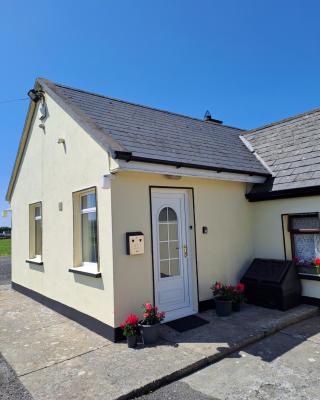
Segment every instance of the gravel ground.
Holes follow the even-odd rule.
[[[32,400],[32,397],[22,384],[11,367],[6,361],[0,353],[0,400]]]
[[[156,392],[150,393],[139,398],[139,399],[144,400],[182,400],[180,399],[187,400],[220,400],[218,399],[204,394],[191,388],[188,384],[183,382],[179,381],[173,383],[158,390]]]

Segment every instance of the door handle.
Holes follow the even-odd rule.
[[[188,249],[186,245],[183,246],[183,251],[184,257],[187,257],[188,255]]]

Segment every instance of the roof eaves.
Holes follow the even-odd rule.
[[[6,201],[10,202],[15,185],[16,181],[20,168],[22,158],[25,150],[29,135],[30,127],[31,126],[36,108],[36,103],[30,101],[23,129],[16,156],[9,183],[5,197]]]
[[[246,199],[250,202],[266,201],[271,200],[276,200],[289,198],[306,197],[320,195],[320,186],[311,186],[307,187],[301,187],[290,189],[274,191],[260,192],[250,192],[246,194]]]
[[[270,177],[270,173],[266,172],[259,172],[237,169],[227,168],[223,167],[203,165],[173,161],[157,159],[137,156],[135,156],[130,152],[121,152],[115,151],[115,159],[123,160],[128,162],[132,161],[150,163],[158,164],[175,166],[178,168],[186,167],[184,168],[192,168],[205,170],[209,170],[218,172],[227,172],[232,173],[245,174],[251,176],[262,176],[267,178]]]

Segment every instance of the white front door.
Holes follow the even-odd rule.
[[[192,276],[191,253],[189,236],[188,205],[188,196],[187,192],[183,190],[167,189],[152,189],[152,215],[154,270],[155,300],[156,306],[162,311],[166,312],[166,321],[172,320],[178,318],[195,313],[193,309],[192,288]]]

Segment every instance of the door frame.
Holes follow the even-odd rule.
[[[152,202],[152,189],[168,189],[168,191],[181,190],[186,190],[188,197],[188,202],[189,214],[190,212],[190,207],[192,207],[192,217],[189,222],[193,227],[192,231],[193,231],[194,246],[192,246],[192,250],[194,253],[194,259],[195,263],[190,262],[192,275],[193,276],[195,272],[196,280],[196,286],[195,284],[196,292],[192,289],[192,305],[196,298],[197,308],[196,312],[199,312],[200,307],[199,294],[198,264],[197,249],[196,221],[195,216],[194,187],[174,186],[167,186],[149,185],[149,209],[150,215],[151,244],[152,267],[152,277],[153,299],[153,304],[155,304],[155,281],[154,260],[153,241],[154,243],[153,230],[153,225]],[[192,233],[190,231],[189,227],[187,227],[189,234],[189,242],[191,240]],[[190,198],[188,191],[190,191],[191,199]]]

